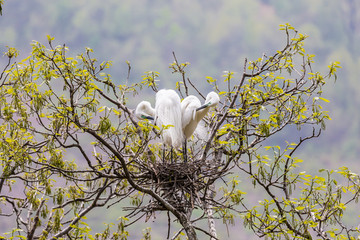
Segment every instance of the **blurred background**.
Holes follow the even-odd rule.
[[[130,82],[139,82],[146,71],[156,71],[160,73],[160,87],[175,88],[175,82],[180,80],[180,76],[172,74],[168,64],[175,61],[171,52],[175,52],[179,62],[191,62],[186,75],[205,92],[209,90],[206,81],[206,75],[220,80],[224,70],[241,73],[245,57],[251,60],[261,57],[263,53],[269,55],[283,48],[285,41],[285,34],[278,29],[280,24],[289,23],[301,32],[310,36],[305,42],[307,53],[316,54],[314,71],[325,72],[331,61],[340,61],[342,68],[338,72],[338,81],[330,81],[324,92],[324,97],[331,101],[323,105],[329,110],[332,121],[327,122],[327,128],[318,139],[310,141],[301,148],[299,155],[304,161],[302,167],[309,170],[324,168],[335,169],[341,166],[347,166],[353,171],[359,174],[360,134],[360,86],[359,82],[360,64],[360,0],[305,0],[299,1],[277,0],[174,0],[163,1],[157,0],[76,0],[5,0],[3,7],[3,14],[0,18],[0,52],[6,52],[6,45],[20,49],[20,58],[24,58],[30,53],[32,40],[47,44],[47,34],[55,38],[55,44],[66,44],[70,49],[71,54],[83,53],[86,46],[94,49],[94,56],[100,61],[110,60],[114,63],[109,72],[117,84],[124,84],[127,76],[127,66],[126,61],[130,61],[132,68],[130,78]],[[107,215],[94,214],[98,227],[103,228],[102,222],[114,221],[120,214],[113,211]],[[166,223],[156,225],[144,222],[144,227],[151,226],[155,233],[159,227],[167,227]],[[238,231],[243,232],[242,224],[229,228],[230,232]],[[139,99],[130,99],[130,105],[135,106]],[[222,230],[223,239],[227,239],[226,228]],[[153,101],[153,96],[144,94],[144,98]],[[0,69],[4,67],[4,57],[1,58]]]

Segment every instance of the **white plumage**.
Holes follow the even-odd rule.
[[[192,95],[189,96],[184,99],[181,104],[182,128],[183,133],[184,137],[184,145],[183,149],[184,161],[187,162],[187,139],[191,137],[196,130],[198,138],[205,139],[207,134],[205,130],[205,126],[199,123],[209,111],[210,107],[216,106],[219,102],[219,96],[215,92],[211,92],[207,95],[204,106],[203,104],[202,106],[200,100],[196,97]]]
[[[181,148],[183,136],[181,125],[181,115],[180,98],[174,90],[169,90],[163,89],[156,93],[155,116],[155,124],[160,127],[164,126],[168,127],[163,130],[162,134],[163,142],[167,145],[171,146],[177,149]]]
[[[162,135],[161,133],[163,143],[174,148],[179,149],[184,141],[185,144],[184,149],[184,157],[186,161],[186,140],[191,137],[194,133],[196,131],[199,138],[206,139],[205,125],[199,123],[208,112],[210,108],[215,106],[219,103],[220,99],[217,93],[213,92],[208,93],[204,104],[202,106],[199,99],[193,95],[187,96],[180,104],[180,96],[173,90],[162,89],[156,93],[156,99],[155,108],[153,108],[149,102],[143,101],[138,104],[135,111],[135,115],[140,119],[150,119],[154,120],[155,124],[162,129]]]
[[[196,97],[192,95],[189,96],[184,99],[181,104],[182,124],[182,128],[185,140],[191,137],[194,132],[198,126],[199,122],[203,119],[208,112],[210,108],[216,106],[219,102],[219,98],[218,94],[214,92],[210,92],[207,96],[204,105],[201,105],[200,100]]]
[[[149,119],[154,120],[155,113],[155,109],[151,106],[150,102],[146,101],[141,101],[137,106],[135,110],[135,116],[140,119]]]
[[[201,103],[199,99],[196,97],[192,95],[191,95],[187,97],[181,102],[182,128],[185,139],[187,139],[191,137],[197,127],[198,124],[201,119],[201,117],[197,111],[196,110],[201,107]]]

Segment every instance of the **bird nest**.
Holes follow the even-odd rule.
[[[152,165],[148,170],[146,184],[176,209],[183,212],[188,212],[189,209],[192,209],[196,206],[202,205],[202,201],[204,196],[204,189],[207,189],[209,180],[216,175],[218,167],[210,166],[201,161],[192,161],[194,162],[178,163],[157,163]],[[163,211],[168,209],[153,198],[147,206],[142,209],[145,212]]]

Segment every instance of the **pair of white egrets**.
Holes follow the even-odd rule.
[[[186,145],[187,139],[191,137],[197,128],[199,123],[206,115],[211,107],[215,107],[219,103],[220,99],[218,94],[214,92],[209,92],[203,105],[202,105],[199,99],[195,96],[191,95],[185,98],[181,102],[179,95],[174,90],[162,89],[156,93],[156,97],[155,108],[153,108],[149,102],[143,101],[138,104],[135,111],[135,115],[140,119],[149,119],[154,120],[154,122],[158,127],[169,126],[162,130],[162,140],[164,144],[179,150],[183,143],[184,157],[185,161],[187,160],[186,155]]]

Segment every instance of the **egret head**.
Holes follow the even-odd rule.
[[[198,108],[197,111],[198,111],[205,108],[210,107],[214,107],[219,103],[220,99],[218,94],[212,91],[213,92],[208,93],[205,101],[205,104]]]
[[[152,108],[150,103],[146,101],[141,101],[137,106],[135,110],[135,116],[139,119],[145,119],[154,120],[154,117],[153,117],[155,113],[153,108]]]

